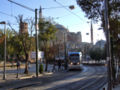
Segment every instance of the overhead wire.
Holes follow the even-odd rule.
[[[62,4],[56,0],[54,0],[54,1],[65,9],[72,14],[77,17],[81,20],[83,21],[83,19],[78,15],[67,8]]]
[[[0,13],[11,17],[15,18],[17,17],[12,15],[2,12],[1,10]]]
[[[16,16],[5,13],[1,11],[0,12],[0,13],[5,15],[8,16],[9,16],[16,19],[18,17]],[[30,19],[26,19],[24,20],[28,20]],[[39,19],[39,18],[38,17],[38,19]]]
[[[72,14],[74,15],[83,21],[83,19],[78,15],[67,8],[65,8],[69,6],[64,6],[64,5],[55,0],[54,0],[55,2],[61,6],[63,7],[56,7],[44,8],[41,9],[53,9],[57,8],[55,9],[60,8],[64,8]],[[22,7],[34,12],[34,9],[32,9],[28,7],[15,2],[11,0],[7,0],[10,1],[12,3],[14,3],[20,6],[22,6]],[[17,18],[15,17],[17,16],[13,16],[11,13],[11,15],[4,13],[0,11],[0,13],[13,17]],[[62,17],[57,17],[57,19],[61,18]]]
[[[35,10],[31,8],[21,4],[15,2],[11,0],[7,0],[10,2],[22,7],[27,9],[33,12],[35,12]]]
[[[42,8],[43,9],[54,9],[63,8],[63,5],[62,7],[54,7]],[[64,6],[64,7],[68,7],[69,6]]]

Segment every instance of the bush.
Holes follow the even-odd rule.
[[[43,64],[40,64],[39,67],[39,73],[43,73]]]
[[[95,60],[105,59],[106,58],[105,53],[105,49],[97,48],[92,48],[89,52],[90,57]]]

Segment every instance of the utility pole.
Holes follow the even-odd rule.
[[[106,33],[107,47],[107,55],[108,69],[108,90],[112,90],[112,71],[111,58],[111,50],[110,37],[109,24],[108,10],[108,0],[105,0],[104,4],[105,6],[105,29]]]
[[[40,5],[39,14],[39,22],[42,22],[42,9]],[[40,35],[41,31],[40,33],[41,29],[40,31],[41,28],[39,26],[39,31],[38,32]],[[40,66],[42,64],[42,60],[40,58]],[[38,68],[40,69],[40,67]],[[40,44],[40,43],[39,42],[39,44]],[[40,48],[40,47],[39,46],[39,48]],[[39,70],[39,71],[40,71],[41,70]]]
[[[37,18],[37,9],[35,9],[35,25],[36,37],[36,77],[38,77],[38,31]]]
[[[42,9],[40,5],[40,9],[39,9],[39,22],[42,22]],[[42,71],[41,71],[42,59],[40,59],[40,64],[39,64],[39,72],[41,73]],[[40,30],[41,28],[39,27],[39,31],[38,32],[40,34],[41,32],[40,32],[41,30]],[[40,44],[40,43],[39,43]],[[40,46],[40,45],[39,46]],[[40,47],[39,47],[40,48]]]

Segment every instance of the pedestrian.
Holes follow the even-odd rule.
[[[17,60],[17,67],[19,70],[20,66],[20,61]]]
[[[58,72],[60,70],[61,66],[61,60],[59,58],[58,63]]]
[[[18,74],[20,67],[20,63],[18,59],[16,63],[17,69],[17,74],[16,78],[18,78]]]

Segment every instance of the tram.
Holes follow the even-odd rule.
[[[80,52],[68,52],[68,56],[69,60],[68,68],[69,70],[72,69],[80,69],[81,62],[82,58],[82,53]]]

